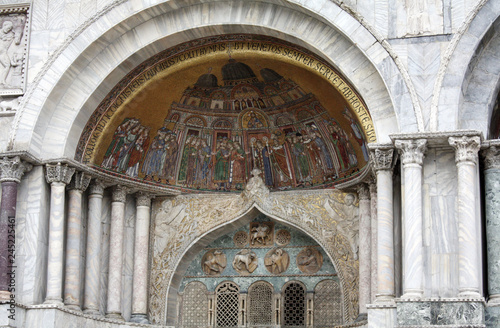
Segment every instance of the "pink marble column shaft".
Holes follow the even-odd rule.
[[[449,137],[449,144],[456,149],[455,157],[458,173],[458,219],[459,259],[459,297],[476,298],[481,297],[480,290],[480,261],[479,261],[481,242],[478,238],[478,230],[480,226],[480,220],[476,215],[476,198],[477,170],[476,166],[477,160],[477,155],[480,148],[480,137]]]
[[[359,208],[359,288],[359,314],[366,314],[367,310],[366,305],[370,303],[371,293],[371,224],[371,216],[370,195],[368,187],[363,184],[358,188]]]
[[[80,250],[82,229],[82,194],[86,189],[90,181],[90,177],[80,171],[74,174],[69,187],[69,192],[68,207],[66,255],[65,287],[64,292],[64,304],[69,308],[73,310],[80,311],[81,301],[80,293],[81,289],[80,264]]]
[[[64,227],[65,217],[64,213],[65,207],[65,187],[70,181],[75,169],[62,164],[52,165],[46,165],[46,180],[51,186],[50,212],[49,217],[49,235],[47,273],[47,291],[45,303],[62,305],[63,278],[64,242]]]
[[[110,244],[109,247],[110,251],[109,258],[108,284],[107,299],[107,306],[106,317],[118,320],[124,320],[121,314],[121,303],[123,255],[123,238],[125,213],[126,189],[122,186],[117,186],[113,188],[111,208]]]
[[[150,220],[151,196],[144,193],[139,193],[136,198],[136,215],[135,234],[134,257],[133,291],[132,310],[132,316],[131,321],[141,323],[149,323],[147,316],[147,299],[148,287],[147,283],[148,271],[148,255]]]
[[[100,315],[99,308],[99,285],[101,245],[101,225],[102,205],[104,186],[100,181],[94,181],[90,187],[88,199],[88,217],[87,224],[88,228],[87,233],[86,258],[85,277],[84,300],[84,312],[89,314]]]

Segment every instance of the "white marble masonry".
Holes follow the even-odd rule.
[[[49,226],[48,256],[47,273],[47,290],[45,303],[62,305],[63,271],[64,249],[64,227],[65,217],[64,213],[65,207],[65,187],[70,181],[75,169],[59,163],[55,165],[46,164],[46,180],[51,186]]]
[[[422,204],[422,164],[424,155],[426,148],[426,139],[418,139],[416,140],[396,140],[395,145],[400,152],[403,166],[404,176],[404,227],[403,268],[404,272],[403,281],[403,298],[421,298],[423,295],[423,227]]]
[[[109,247],[109,263],[108,280],[106,317],[118,320],[123,320],[121,306],[122,277],[123,255],[123,238],[125,214],[125,204],[127,192],[126,188],[118,185],[114,187],[112,195],[111,214],[110,242]]]
[[[464,137],[450,137],[448,140],[450,144],[455,150],[455,157],[458,173],[458,222],[459,228],[458,232],[459,246],[459,297],[476,298],[481,297],[480,290],[480,265],[479,258],[481,242],[478,238],[478,230],[480,226],[480,218],[476,216],[476,194],[477,156],[480,146],[480,136],[470,137],[462,136]]]
[[[359,279],[359,314],[366,314],[367,310],[366,305],[371,302],[371,242],[371,213],[370,192],[368,186],[363,183],[357,190],[359,201]]]

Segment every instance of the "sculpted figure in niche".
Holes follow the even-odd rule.
[[[351,246],[352,253],[355,260],[358,258],[359,240],[359,208],[354,203],[356,198],[354,194],[347,194],[344,199],[344,202],[340,202],[333,198],[325,202],[325,208],[329,213],[337,222],[337,230],[339,230],[341,234],[347,238]]]
[[[243,275],[248,275],[255,271],[258,265],[258,261],[256,253],[247,249],[245,249],[238,252],[235,256],[233,262],[233,268],[239,273]]]
[[[297,256],[296,262],[299,269],[303,272],[307,274],[313,274],[319,271],[323,263],[323,258],[321,253],[317,249],[313,248],[306,248],[301,251]]]
[[[271,250],[266,254],[264,261],[266,267],[268,271],[274,274],[280,274],[284,272],[288,269],[289,263],[289,257],[288,253],[284,250],[280,248],[275,249]]]
[[[266,223],[257,223],[251,225],[251,245],[255,245],[256,243],[263,246],[268,245],[273,243],[272,232],[272,227],[270,224]]]
[[[3,23],[0,35],[0,85],[6,85],[10,84],[7,80],[11,67],[19,65],[15,62],[15,58],[11,59],[9,55],[9,50],[13,42],[17,45],[19,45],[21,41],[22,33],[17,34],[13,31],[14,25],[12,21],[6,19]]]
[[[218,250],[213,250],[215,251],[210,251],[205,254],[202,259],[202,268],[205,274],[213,276],[213,275],[217,275],[221,274],[224,270],[227,264],[227,260],[225,254]]]

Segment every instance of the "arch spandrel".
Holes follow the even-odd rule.
[[[352,203],[346,200],[346,194],[334,190],[266,193],[263,189],[246,190],[242,195],[208,195],[198,196],[184,195],[165,200],[156,200],[153,206],[152,265],[150,272],[150,298],[149,311],[151,322],[171,325],[175,318],[177,292],[184,272],[194,256],[212,241],[227,232],[235,230],[248,223],[260,213],[284,224],[289,225],[305,233],[318,242],[329,256],[337,271],[345,299],[344,306],[344,323],[356,320],[358,308],[359,262],[357,258],[357,236],[359,227],[358,204],[356,200]]]

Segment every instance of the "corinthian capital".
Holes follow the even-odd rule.
[[[151,199],[154,197],[148,193],[140,191],[141,192],[136,193],[136,206],[143,206],[150,207],[151,205]]]
[[[465,136],[460,137],[449,137],[448,141],[451,146],[455,149],[455,157],[456,163],[467,162],[477,163],[477,155],[480,148],[480,137],[478,136],[469,137]]]
[[[359,200],[369,200],[370,198],[370,191],[368,186],[366,185],[368,184],[361,183],[357,188],[357,192]]]
[[[395,146],[398,150],[402,160],[402,164],[415,164],[422,165],[427,143],[426,139],[419,139],[415,140],[395,140]]]
[[[74,173],[76,169],[70,167],[66,164],[63,165],[60,163],[54,165],[52,164],[46,164],[46,177],[47,183],[60,182],[65,184],[69,184]]]
[[[392,145],[370,145],[370,159],[372,164],[375,171],[384,170],[392,170],[394,165],[394,150]]]
[[[91,178],[90,176],[82,172],[75,172],[69,186],[69,189],[73,189],[82,191],[83,192],[86,190],[89,185]]]
[[[120,202],[124,203],[126,202],[127,188],[121,185],[117,185],[113,187],[112,192],[112,201],[115,202]]]
[[[483,151],[482,150],[482,154],[484,158],[485,169],[500,169],[500,147],[495,146],[491,146]]]
[[[32,165],[21,160],[19,156],[17,156],[12,158],[6,157],[0,160],[0,182],[8,181],[12,181],[14,182],[19,183],[24,173],[32,169]]]

